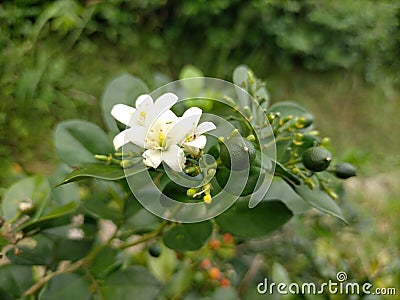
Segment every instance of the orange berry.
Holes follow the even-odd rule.
[[[211,239],[213,240],[210,240],[209,245],[212,250],[215,250],[219,248],[220,246],[220,241],[215,239]]]
[[[207,258],[206,258],[202,260],[201,265],[200,263],[201,268],[205,269],[209,269],[212,265],[211,261]]]
[[[220,286],[223,287],[228,287],[230,286],[230,282],[229,279],[225,278],[222,278],[220,281]]]
[[[210,278],[214,280],[218,280],[220,277],[220,270],[218,268],[214,267],[212,267],[208,272]]]
[[[227,244],[232,244],[233,242],[233,236],[229,233],[225,233],[222,238],[223,238],[223,241]]]

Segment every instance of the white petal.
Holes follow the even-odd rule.
[[[203,134],[192,141],[184,143],[185,146],[194,147],[199,149],[203,149],[205,147],[207,140],[207,139]]]
[[[161,155],[161,150],[151,149],[145,151],[142,156],[143,156],[145,165],[150,167],[157,168],[160,164],[162,160]]]
[[[181,172],[184,166],[186,160],[185,157],[184,152],[180,147],[176,145],[171,145],[167,150],[162,152],[161,156],[163,161],[172,169],[177,172]]]
[[[164,112],[168,111],[176,102],[178,98],[175,94],[171,93],[166,93],[159,97],[155,102],[151,110],[147,112],[145,124],[146,128],[150,128],[157,118],[161,116]]]
[[[166,138],[166,146],[180,144],[185,140],[188,135],[192,135],[194,133],[194,129],[196,125],[197,115],[191,115],[193,116],[179,118],[172,126],[170,130],[168,132],[165,138]]]
[[[186,110],[182,116],[182,117],[197,116],[198,116],[197,123],[195,124],[198,124],[198,122],[202,114],[202,110],[200,108],[196,107],[192,107],[187,110]]]
[[[125,135],[127,130],[125,130],[121,132],[114,137],[113,142],[115,149],[117,150],[121,147],[130,142],[126,139]]]
[[[124,104],[117,104],[115,105],[114,105],[111,111],[111,115],[117,120],[125,125],[128,125],[135,111],[135,108],[129,106]]]
[[[196,135],[200,135],[206,132],[216,129],[216,126],[211,122],[204,122],[200,124],[199,124],[197,128],[196,129]]]
[[[167,123],[171,123],[177,120],[179,118],[170,110],[168,110],[162,114],[159,118],[162,122]]]
[[[144,95],[140,95],[136,100],[135,104],[136,108],[138,108],[144,105],[144,106],[148,106],[153,104],[153,100],[150,95],[146,94],[142,94]]]
[[[125,145],[127,142],[131,142],[140,147],[144,148],[145,141],[147,134],[147,129],[143,127],[139,126],[135,126],[125,130]]]

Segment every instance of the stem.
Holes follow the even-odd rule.
[[[159,235],[169,223],[168,221],[164,221],[158,228],[151,232],[142,236],[142,237],[134,241],[130,242],[124,243],[118,246],[118,249],[124,249],[140,244],[153,238]]]
[[[283,165],[286,167],[291,166],[301,162],[302,160],[302,158],[296,158],[298,159],[293,159],[288,161],[288,162]]]
[[[279,137],[273,140],[268,143],[263,145],[263,148],[267,148],[274,144],[276,144],[278,142],[282,141],[291,140],[292,138],[292,136],[289,136],[285,137]]]

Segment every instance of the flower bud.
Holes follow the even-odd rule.
[[[198,191],[194,188],[191,188],[187,190],[187,196],[191,198],[194,197],[197,192]]]
[[[32,214],[35,210],[36,208],[32,201],[30,200],[26,200],[28,201],[22,201],[18,202],[18,210],[22,213],[28,215]]]
[[[120,166],[125,169],[126,168],[128,168],[132,166],[133,165],[131,161],[129,160],[123,160],[120,162]]]

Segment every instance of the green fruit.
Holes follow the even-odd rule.
[[[341,162],[337,164],[334,169],[334,175],[338,178],[342,179],[346,179],[351,177],[356,176],[356,169],[352,164],[344,162]]]
[[[323,148],[319,147],[311,147],[304,151],[302,158],[303,165],[309,170],[315,172],[320,172],[326,170],[329,166],[332,159],[331,153],[327,150]]]
[[[158,243],[154,243],[150,245],[149,250],[149,254],[153,257],[159,257],[161,253],[161,248]]]
[[[239,137],[234,137],[228,140],[220,146],[220,156],[221,160],[226,167],[232,170],[238,171],[247,169],[254,160],[256,156],[256,150],[254,144],[249,141],[238,136]]]

